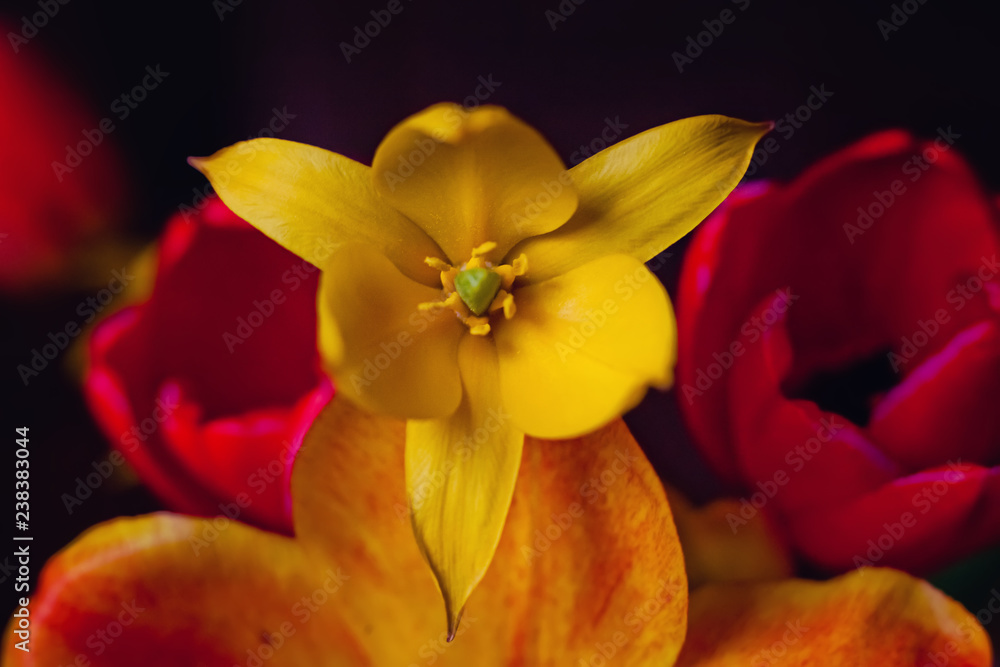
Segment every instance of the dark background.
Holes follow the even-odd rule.
[[[388,3],[275,2],[184,0],[165,3],[71,0],[22,49],[44,59],[88,101],[95,117],[113,116],[112,101],[140,82],[148,65],[170,74],[110,135],[128,164],[132,205],[125,232],[138,240],[152,240],[170,215],[193,202],[206,183],[184,160],[258,134],[279,109],[294,117],[279,137],[322,146],[368,163],[385,131],[404,117],[440,100],[461,101],[475,92],[480,76],[501,83],[487,100],[505,106],[540,130],[568,162],[579,146],[600,135],[608,117],[627,124],[624,137],[678,118],[704,113],[722,113],[752,120],[778,119],[805,103],[813,85],[833,94],[792,137],[778,137],[780,147],[753,177],[788,179],[825,154],[881,127],[903,127],[926,136],[947,125],[962,135],[957,145],[993,191],[1000,190],[995,124],[1000,115],[996,83],[998,8],[937,0],[799,3],[756,0],[662,3],[562,0],[573,11],[553,29],[545,11],[559,12],[560,1],[447,3],[400,0],[404,9],[347,63],[340,46]],[[2,370],[8,390],[2,400],[3,432],[14,439],[13,426],[29,425],[32,444],[33,576],[39,572],[45,559],[90,525],[109,517],[157,510],[159,503],[138,485],[104,485],[70,517],[58,498],[108,452],[68,368],[46,372],[24,388],[15,370],[31,349],[74,316],[75,305],[92,292],[66,289],[32,297],[3,297]],[[668,399],[652,395],[631,423],[665,479],[685,479],[688,490],[704,501],[714,488],[687,447]],[[736,18],[680,72],[673,59],[726,8]],[[0,20],[9,26],[38,11],[37,2],[4,0]],[[894,4],[917,10],[885,40],[877,21],[890,19]],[[679,246],[661,274],[672,290],[683,246]],[[988,586],[962,596],[974,611],[989,597]],[[7,595],[14,588],[9,577],[0,586]]]

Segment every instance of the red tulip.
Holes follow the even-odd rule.
[[[219,200],[211,200],[197,216],[176,215],[169,223],[160,242],[158,273],[148,301],[120,311],[97,327],[91,342],[91,365],[85,381],[86,396],[103,430],[147,484],[173,509],[196,514],[223,514],[287,532],[291,527],[288,493],[289,462],[317,411],[329,399],[332,389],[319,370],[315,339],[317,270],[274,243],[232,213]]]
[[[720,474],[745,493],[742,513],[731,516],[733,530],[766,504],[777,511],[794,546],[814,562],[833,571],[875,563],[926,573],[1000,541],[1000,299],[1000,238],[995,207],[952,145],[960,136],[944,127],[932,141],[918,141],[897,130],[874,135],[820,162],[788,186],[750,186],[739,191],[697,234],[684,264],[679,305],[679,402],[705,454]]]
[[[101,119],[92,115],[66,85],[36,61],[37,49],[18,44],[19,48],[0,48],[0,100],[0,143],[3,147],[3,158],[0,162],[0,291],[22,291],[64,277],[71,269],[71,255],[118,220],[126,189],[120,159],[109,133],[101,130]],[[0,26],[3,36],[18,33]]]

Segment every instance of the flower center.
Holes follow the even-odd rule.
[[[499,291],[501,284],[501,278],[499,274],[487,268],[476,267],[459,271],[454,278],[455,289],[462,300],[474,315],[481,316],[488,308]]]
[[[494,266],[483,257],[497,247],[495,242],[487,242],[473,249],[470,259],[460,267],[454,267],[439,258],[431,257],[425,258],[425,263],[441,272],[440,277],[445,297],[440,301],[419,304],[420,310],[438,310],[449,307],[466,324],[473,335],[486,335],[491,331],[490,316],[501,310],[505,319],[513,318],[516,310],[511,290],[516,277],[524,275],[527,269],[527,259],[523,254],[508,264]]]

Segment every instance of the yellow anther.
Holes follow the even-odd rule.
[[[516,307],[513,295],[511,294],[507,294],[503,301],[503,311],[505,319],[509,320],[513,317],[516,312]]]
[[[440,279],[443,287],[447,294],[455,291],[454,279],[458,272],[458,269],[452,268],[448,268],[450,269],[440,272]]]
[[[497,246],[496,242],[488,241],[474,248],[471,253],[471,258],[476,258],[486,254],[494,250]]]
[[[493,268],[493,271],[501,276],[501,286],[502,290],[510,290],[516,277],[514,274],[513,269],[510,265],[501,265]]]
[[[489,314],[502,310],[504,314],[505,319],[511,319],[516,312],[516,308],[513,295],[501,289],[491,304],[489,310]]]
[[[472,335],[483,336],[488,335],[491,329],[488,317],[475,317],[472,316],[464,318],[464,322],[469,328],[469,330]]]
[[[440,271],[444,272],[452,269],[452,266],[446,262],[436,257],[425,257],[424,262],[429,266]]]
[[[523,253],[514,259],[511,265],[515,276],[524,276],[528,269],[528,261],[526,255]]]
[[[527,270],[528,264],[526,256],[523,253],[510,264],[504,264],[491,268],[494,272],[501,276],[501,285],[502,289],[509,291],[517,277],[525,274]]]
[[[437,301],[435,302],[427,302],[419,303],[417,307],[419,311],[435,311],[443,309],[445,305],[444,301]]]
[[[485,260],[485,255],[495,250],[497,246],[496,242],[489,241],[472,248],[470,259],[460,266],[452,266],[445,261],[436,257],[428,257],[424,260],[427,265],[440,271],[440,277],[444,298],[438,301],[418,304],[418,309],[422,311],[439,311],[447,308],[455,312],[458,318],[468,327],[471,334],[479,336],[485,336],[491,333],[490,315],[502,311],[505,319],[512,319],[516,312],[516,305],[512,291],[512,287],[517,277],[525,274],[527,270],[527,257],[522,253],[510,263],[494,266]],[[500,287],[482,316],[476,316],[459,292],[456,286],[456,278],[460,273],[466,278],[470,278],[473,269],[485,269],[500,276]],[[465,298],[471,298],[467,284],[463,283],[460,287],[464,288]],[[482,307],[482,300],[476,302],[477,309]],[[497,289],[495,281],[489,290]],[[474,277],[483,278],[479,275]]]

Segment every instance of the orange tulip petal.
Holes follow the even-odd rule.
[[[362,413],[341,400],[334,400],[315,423],[297,460],[293,488],[297,532],[308,547],[334,557],[350,552],[364,570],[343,593],[344,616],[361,632],[376,664],[427,664],[432,657],[439,666],[570,665],[613,650],[620,665],[671,664],[684,638],[687,596],[683,559],[662,485],[625,425],[619,419],[596,433],[575,440],[545,441],[527,437],[511,509],[493,563],[469,600],[455,640],[447,644],[440,594],[412,536],[403,481],[403,423]]]
[[[245,666],[254,656],[271,667],[310,664],[369,665],[364,651],[346,631],[337,605],[332,603],[354,575],[333,562],[309,563],[294,541],[221,518],[197,519],[167,514],[156,514],[137,518],[119,519],[91,530],[47,564],[37,591],[32,597],[30,654],[14,648],[15,638],[7,634],[2,664],[9,666],[74,665],[174,667],[178,665]]]
[[[826,667],[868,667],[942,665],[953,667],[990,667],[991,652],[986,634],[971,613],[927,583],[895,570],[867,568],[824,582],[793,580],[773,584],[705,586],[692,594],[689,621],[691,628],[677,667],[702,666],[822,665]]]
[[[680,545],[662,484],[622,420],[617,419],[601,430],[573,440],[545,441],[528,437],[522,455],[521,470],[506,528],[491,569],[469,601],[466,612],[488,623],[504,623],[509,636],[499,635],[485,650],[511,645],[511,652],[504,665],[673,665],[686,631],[687,587]],[[449,664],[485,664],[479,661]]]
[[[91,530],[49,563],[32,598],[32,653],[17,651],[8,626],[3,665],[73,665],[79,654],[95,665],[204,665],[224,667],[262,663],[268,667],[300,665],[435,665],[444,666],[572,665],[613,651],[617,665],[671,664],[683,640],[687,598],[681,553],[662,486],[621,420],[588,437],[559,443],[528,439],[512,508],[493,566],[471,598],[455,641],[446,643],[440,594],[413,538],[406,506],[403,451],[404,422],[365,413],[337,398],[322,412],[297,459],[294,477],[296,538],[285,538],[222,519],[195,519],[164,514],[113,521]]]
[[[780,539],[767,514],[751,506],[752,513],[748,512],[745,505],[736,499],[721,499],[699,508],[694,507],[689,500],[673,489],[668,489],[668,496],[684,551],[689,586],[692,590],[706,583],[724,583],[766,581],[788,578],[792,573],[791,556],[787,546]]]

